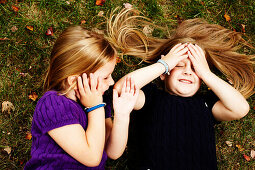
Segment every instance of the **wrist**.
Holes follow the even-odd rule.
[[[102,103],[95,105],[91,107],[87,107],[83,110],[86,110],[84,111],[88,113],[92,111],[100,108],[105,107],[106,103]]]
[[[164,74],[166,74],[170,75],[170,71],[169,66],[164,60],[160,59],[156,62],[162,64],[164,66],[165,70]]]

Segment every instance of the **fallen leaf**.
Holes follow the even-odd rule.
[[[121,59],[118,55],[116,59],[116,64],[120,63],[121,61]]]
[[[65,2],[69,5],[70,5],[70,2],[68,1]]]
[[[10,111],[15,111],[15,109],[14,105],[10,102],[8,101],[4,101],[2,104],[2,111],[3,113],[6,112],[9,114],[12,112]]]
[[[25,139],[30,140],[32,139],[32,135],[31,132],[27,132],[25,138]]]
[[[34,31],[34,26],[26,26],[26,30],[27,29],[30,31]]]
[[[15,26],[13,26],[11,29],[12,32],[15,32],[19,29]]]
[[[244,32],[245,34],[245,29],[246,25],[242,24],[241,25],[243,34]]]
[[[103,16],[104,15],[104,11],[100,11],[98,14],[98,16]]]
[[[146,25],[143,29],[143,34],[144,32],[147,36],[148,35],[152,33],[154,29],[152,28],[148,25]]]
[[[12,6],[13,11],[17,13],[19,10],[19,8],[13,5]]]
[[[229,15],[225,12],[224,16],[227,22],[229,22],[231,19]]]
[[[125,3],[123,4],[126,9],[129,9],[134,8],[132,7],[134,6],[129,3]]]
[[[244,148],[240,145],[236,145],[236,146],[239,150],[240,151],[244,151]]]
[[[0,4],[5,4],[7,1],[8,0],[0,0]]]
[[[224,142],[230,147],[232,147],[232,142],[228,141]]]
[[[86,23],[86,20],[81,20],[81,25]]]
[[[29,95],[29,99],[34,100],[32,101],[37,101],[35,100],[39,97],[38,96],[35,92],[31,92],[33,93]]]
[[[105,2],[105,0],[96,0],[96,5],[100,6],[104,6],[103,5]]]
[[[202,1],[201,2],[201,3],[204,7],[204,2]]]
[[[252,159],[255,157],[255,151],[253,150],[252,149],[250,154]]]
[[[3,37],[5,38],[0,38],[0,40],[9,40],[9,38]]]
[[[243,156],[246,161],[250,161],[250,157],[244,154],[243,155]]]
[[[53,36],[53,27],[49,27],[46,32],[46,35],[49,36]]]
[[[4,152],[5,150],[8,154],[8,156],[11,152],[11,147],[8,146],[4,148]]]

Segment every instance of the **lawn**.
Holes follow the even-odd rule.
[[[6,0],[0,0],[0,98],[0,102],[9,101],[14,105],[10,111],[0,112],[0,169],[22,169],[30,157],[31,137],[30,131],[32,118],[34,109],[39,98],[43,95],[42,86],[44,74],[48,65],[50,52],[55,41],[59,34],[66,28],[71,25],[81,25],[89,29],[96,28],[103,28],[102,24],[105,20],[104,16],[108,16],[111,11],[117,7],[124,7],[123,3],[128,3],[143,12],[144,15],[152,19],[154,23],[170,29],[177,26],[178,22],[187,19],[200,17],[205,19],[209,22],[219,24],[227,28],[243,33],[244,37],[255,47],[255,1],[251,0],[220,0],[216,1],[208,0],[181,0],[177,1],[163,0],[131,0],[127,1],[117,0],[107,0],[96,5],[96,0],[47,0],[36,1],[32,0],[18,0],[14,1]],[[216,133],[216,143],[218,163],[219,169],[253,169],[255,166],[255,159],[253,155],[255,148],[255,94],[248,99],[251,108],[249,114],[241,120],[226,122],[221,123],[215,127]],[[108,160],[106,169],[127,169],[126,164],[126,151],[122,157],[117,160]],[[117,80],[127,73],[139,67],[130,67],[126,65],[121,61],[116,67],[113,79]],[[156,31],[152,35],[161,37],[166,36],[168,32]],[[255,51],[247,51],[243,51],[250,54],[255,54]]]

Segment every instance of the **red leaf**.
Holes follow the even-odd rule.
[[[120,63],[121,61],[121,59],[118,55],[116,59],[116,64]]]
[[[12,5],[12,7],[13,11],[17,13],[19,10],[19,8],[15,6]]]
[[[49,36],[53,36],[53,28],[51,27],[49,27],[46,32],[46,35]]]
[[[231,19],[230,17],[225,11],[224,17],[228,23]]]
[[[101,6],[103,6],[105,2],[105,0],[96,0],[96,5]]]
[[[241,23],[242,31],[243,33],[247,32],[245,30],[246,25],[242,24]]]
[[[33,93],[28,96],[29,98],[30,99],[34,101],[37,101],[35,100],[39,97],[38,96],[35,92],[31,92]]]
[[[7,1],[8,0],[0,0],[0,4],[5,4]]]
[[[246,161],[250,161],[250,157],[244,154],[243,155],[243,156]]]
[[[25,138],[25,139],[30,140],[32,139],[32,134],[29,132],[27,132]]]

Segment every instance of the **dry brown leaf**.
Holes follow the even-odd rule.
[[[8,101],[4,101],[2,104],[2,111],[3,113],[6,112],[9,114],[12,112],[10,111],[15,111],[15,109],[14,105],[10,102]]]
[[[100,11],[98,14],[98,16],[103,16],[104,15],[104,11]]]
[[[81,25],[86,23],[86,20],[81,20]]]
[[[11,152],[11,147],[8,146],[4,148],[4,152],[5,150],[8,154],[8,156]]]
[[[118,55],[116,59],[116,64],[120,63],[121,61],[121,59]]]
[[[29,99],[34,100],[32,101],[37,101],[35,100],[39,97],[38,96],[35,92],[31,92],[33,93],[29,95]]]
[[[242,24],[241,23],[242,31],[243,33],[247,32],[245,30],[246,25]]]
[[[148,35],[152,33],[154,29],[152,28],[148,25],[146,25],[143,29],[143,34],[144,32],[147,36]]]
[[[12,5],[12,7],[13,11],[17,13],[19,10],[19,8],[15,6]]]
[[[13,26],[11,29],[12,32],[15,32],[19,29],[15,26]]]
[[[129,9],[134,8],[132,7],[134,6],[129,3],[125,3],[123,4],[126,9]]]
[[[5,37],[4,38],[0,38],[0,40],[9,40],[9,38]]]
[[[232,142],[228,141],[224,142],[230,147],[232,147]]]

